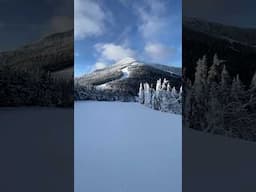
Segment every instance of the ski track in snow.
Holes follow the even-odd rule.
[[[108,88],[108,83],[106,83],[96,86],[96,89],[104,89]]]
[[[75,103],[75,186],[75,192],[82,192],[86,191],[95,192],[118,192],[122,191],[143,192],[154,192],[158,191],[165,192],[181,192],[181,155],[182,151],[181,144],[181,116],[172,114],[164,113],[150,109],[137,103],[80,101]]]
[[[123,74],[123,75],[120,80],[125,79],[129,77],[129,73],[130,73],[128,69],[128,67],[126,67],[121,70]]]
[[[123,76],[119,79],[114,80],[114,81],[118,80],[122,80],[128,78],[130,74],[130,70],[129,72],[128,67],[126,67],[121,70],[123,74]],[[109,83],[108,81],[107,83],[106,83],[99,85],[96,86],[97,89],[104,89],[109,88],[108,82]]]

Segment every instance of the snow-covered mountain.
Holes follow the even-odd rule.
[[[14,50],[7,51],[3,52],[0,52],[0,65],[8,65],[11,69],[15,70],[40,71],[45,71],[49,72],[58,77],[61,76],[67,78],[73,78],[73,68],[74,62],[73,55],[73,30],[64,32],[51,34],[44,37],[34,42],[25,45]]]
[[[0,52],[0,106],[40,105],[47,106],[73,106],[73,77],[74,53],[73,49],[74,45],[73,30],[65,32],[52,34],[21,47],[10,51]]]
[[[183,18],[183,46],[183,67],[186,72],[185,76],[191,79],[195,78],[194,77],[195,69],[197,60],[204,55],[207,55],[208,60],[212,60],[214,54],[217,54],[221,60],[226,61],[223,62],[232,76],[239,74],[242,81],[248,85],[256,69],[255,61],[256,61],[256,28],[244,28],[232,26],[225,25],[217,23],[206,21],[200,19],[194,18]],[[209,67],[211,64],[209,61],[208,63]]]
[[[227,40],[231,43],[235,43],[234,42],[246,45],[255,46],[256,44],[256,29],[254,28],[244,28],[233,26],[226,25],[214,22],[211,22],[196,18],[192,18],[186,17],[183,20],[183,26],[192,30],[204,33],[209,35],[214,36],[217,38],[222,38]]]
[[[75,79],[75,98],[83,100],[89,99],[102,100],[128,100],[137,96],[139,89],[140,83],[144,83],[147,82],[155,86],[158,79],[162,78],[162,79],[166,78],[170,82],[171,86],[179,87],[181,84],[181,69],[179,68],[156,64],[145,63],[136,60],[132,58],[125,58],[112,65],[102,69],[95,71],[91,73]]]

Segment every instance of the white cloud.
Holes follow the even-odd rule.
[[[158,36],[162,33],[168,28],[168,24],[167,19],[168,19],[165,14],[166,10],[164,2],[160,1],[146,1],[146,5],[144,7],[140,7],[136,8],[140,21],[138,28],[142,35],[145,39],[152,39]]]
[[[113,61],[117,61],[122,59],[126,57],[133,57],[135,56],[135,52],[132,49],[124,47],[125,46],[118,45],[111,43],[107,43],[105,44],[96,44],[95,47],[97,51],[100,55],[100,57],[102,60]]]
[[[83,39],[89,36],[95,36],[100,35],[104,32],[105,28],[105,24],[107,15],[103,10],[101,6],[96,2],[98,1],[86,0],[75,0],[75,39],[78,40]]]
[[[169,47],[159,43],[149,43],[145,45],[144,50],[147,56],[153,60],[159,62],[160,62],[171,57],[174,53],[176,50],[175,48]]]
[[[108,65],[102,62],[96,62],[95,66],[94,64],[93,70],[96,70],[105,68],[105,67]]]

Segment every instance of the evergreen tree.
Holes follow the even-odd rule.
[[[143,85],[144,84],[140,83],[139,94],[139,101],[142,105],[144,102],[144,90]]]
[[[220,64],[220,61],[216,53],[213,58],[213,63],[210,68],[210,70],[208,72],[208,76],[207,80],[208,84],[212,83],[213,82],[218,82],[219,78],[218,72],[218,68]]]
[[[206,128],[207,126],[207,120],[206,116],[207,106],[207,97],[208,93],[207,86],[207,59],[205,55],[203,58],[198,60],[195,74],[195,78],[192,91],[193,91],[193,96],[194,100],[192,105],[193,105],[193,114],[192,120],[196,129],[200,129],[202,130]]]
[[[171,95],[173,98],[177,98],[179,94],[177,92],[176,88],[174,86],[171,90]]]
[[[144,83],[144,104],[149,107],[152,107],[152,92],[150,87],[148,83]]]
[[[151,108],[162,111],[167,112],[171,112],[181,114],[181,104],[179,96],[182,94],[177,92],[175,88],[171,89],[171,87],[168,80],[164,79],[162,83],[162,81],[163,80],[159,79],[156,84],[156,90],[155,90],[151,87],[150,87],[148,83],[140,84],[140,87],[138,95],[139,95],[139,102]],[[183,90],[179,89],[181,90],[180,92]],[[140,101],[144,100],[143,101],[143,102]]]

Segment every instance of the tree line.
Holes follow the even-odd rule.
[[[223,135],[247,140],[256,141],[256,72],[252,79],[250,85],[246,86],[240,79],[239,74],[231,76],[226,68],[225,61],[219,59],[216,53],[211,61],[211,65],[207,65],[208,60],[207,56],[204,56],[197,61],[197,63],[194,80],[189,79],[185,79],[184,88],[184,95],[183,102],[184,100],[183,115],[183,126],[187,128],[191,128],[215,134]]]
[[[53,106],[68,107],[73,106],[73,81],[53,78],[50,72],[48,72],[41,70],[27,71],[29,70],[16,70],[7,65],[2,65],[0,68],[0,106]]]
[[[145,105],[156,110],[162,111],[165,112],[169,112],[177,114],[181,114],[182,108],[182,88],[181,86],[178,92],[175,87],[171,87],[171,86],[168,80],[164,79],[163,82],[160,78],[156,83],[156,87],[154,88],[152,84],[150,87],[149,83],[140,83],[140,86],[138,96],[138,100],[140,103]]]

